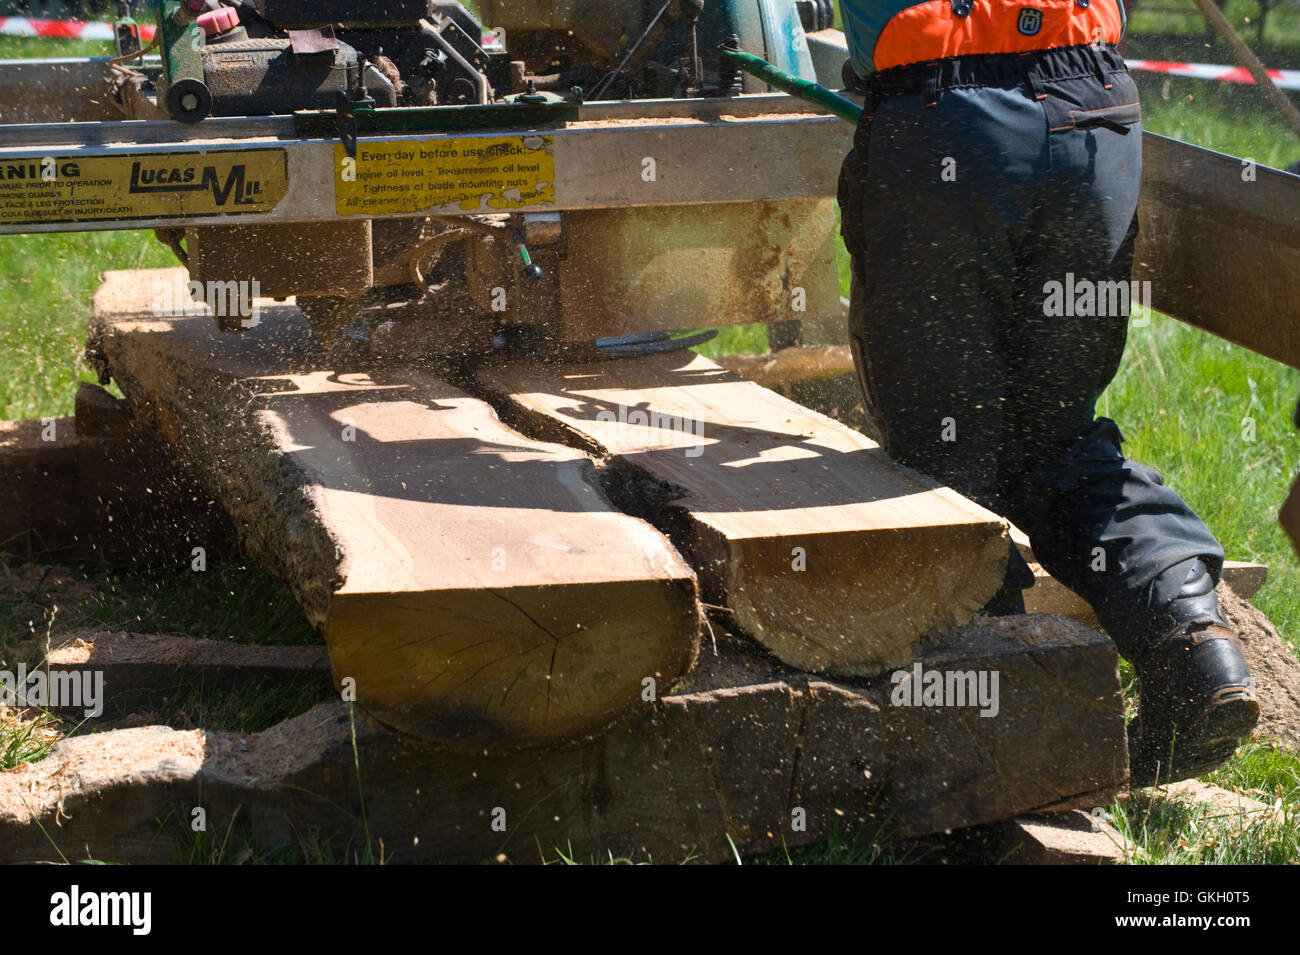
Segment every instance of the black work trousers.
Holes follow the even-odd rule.
[[[1096,416],[1095,403],[1118,369],[1128,329],[1142,137],[1136,90],[1117,53],[1108,48],[1071,47],[1038,54],[972,57],[886,71],[868,83],[867,108],[839,183],[843,231],[853,262],[850,328],[855,363],[884,447],[893,458],[952,487],[1024,529],[1043,568],[1092,604],[1106,630],[1130,659],[1169,628],[1160,612],[1198,557],[1217,583],[1224,553],[1210,531],[1155,470],[1124,458],[1116,422]],[[1019,604],[1019,590],[1033,582],[1023,561],[1012,555],[1005,591]]]

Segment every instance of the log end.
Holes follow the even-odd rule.
[[[396,604],[390,595],[341,594],[335,598],[326,629],[336,684],[345,691],[354,685],[356,702],[382,723],[405,733],[448,746],[498,751],[557,745],[587,738],[608,727],[637,702],[655,699],[691,668],[698,652],[700,619],[693,578],[588,583],[561,587],[513,587],[409,594]]]

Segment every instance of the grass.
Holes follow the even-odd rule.
[[[1128,455],[1156,467],[1205,519],[1232,557],[1268,563],[1270,579],[1254,600],[1293,646],[1300,640],[1300,566],[1273,515],[1300,463],[1300,440],[1289,419],[1300,388],[1300,373],[1167,318],[1156,316],[1148,326],[1132,328],[1125,362],[1098,410],[1121,423]],[[287,591],[257,568],[238,561],[213,562],[205,575],[174,569],[109,573],[99,568],[39,568],[11,561],[0,563],[0,638],[8,640],[81,626],[178,633],[251,642],[299,643],[316,638]],[[76,382],[91,377],[80,356],[89,301],[104,269],[171,266],[172,255],[146,232],[0,238],[0,419],[70,414]],[[1299,862],[1296,814],[1300,809],[1300,760],[1262,745],[1247,747],[1211,779],[1223,786],[1283,802],[1287,822],[1245,824],[1184,803],[1136,800],[1108,807],[1105,814],[1137,847],[1140,862]],[[1254,88],[1138,73],[1146,129],[1281,168],[1300,157],[1300,144]],[[935,861],[933,844],[899,842],[878,822],[855,826],[839,819],[829,837],[817,845],[745,861],[785,864],[898,863]],[[311,694],[301,688],[218,699],[192,687],[169,701],[169,720],[250,729],[310,705]],[[1135,57],[1231,62],[1218,40],[1207,41],[1198,19],[1183,12],[1161,13],[1138,8],[1128,54]],[[337,862],[325,841],[310,833],[282,850],[233,845],[216,834],[195,844],[191,861]],[[48,716],[0,712],[0,769],[44,755],[58,734]],[[1284,7],[1271,12],[1262,55],[1269,66],[1300,66],[1300,10]],[[0,56],[103,54],[105,45],[63,41],[40,44],[0,37]],[[767,347],[762,326],[731,326],[700,351],[709,354],[761,351]],[[1227,15],[1238,25],[1254,14],[1254,4],[1230,0]],[[577,861],[556,849],[559,862]]]
[[[1267,744],[1254,744],[1242,748],[1234,760],[1207,778],[1216,784],[1247,795],[1273,808],[1270,813],[1247,816],[1235,811],[1184,798],[1169,798],[1153,790],[1137,794],[1125,804],[1114,804],[1101,814],[1119,830],[1135,864],[1202,864],[1229,865],[1300,864],[1300,760]]]
[[[1233,63],[1230,51],[1220,37],[1212,31],[1192,0],[1141,0],[1129,21],[1126,55],[1134,58],[1224,63]],[[1257,36],[1257,25],[1261,7],[1257,0],[1229,0],[1223,7],[1226,18],[1266,65],[1275,68],[1288,68],[1300,63],[1300,7],[1274,2],[1270,5],[1262,42]]]
[[[0,707],[0,771],[11,769],[25,763],[36,762],[45,757],[59,739],[63,737],[59,720],[47,712],[26,710],[14,707]]]
[[[77,383],[95,377],[82,358],[85,341],[85,323],[94,291],[104,270],[174,266],[174,255],[148,232],[134,231],[47,235],[0,236],[0,345],[0,372],[5,380],[0,390],[0,419],[10,420],[70,414]],[[0,36],[0,59],[28,56],[58,57],[108,55],[112,44],[69,40],[36,41]]]
[[[1300,389],[1300,373],[1165,317],[1155,316],[1149,326],[1131,329],[1129,346],[1118,376],[1099,404],[1099,413],[1116,419],[1127,438],[1125,453],[1160,470],[1213,530],[1232,559],[1256,560],[1269,565],[1269,580],[1253,600],[1294,647],[1300,635],[1300,564],[1274,516],[1300,466],[1300,438],[1290,421]]]
[[[1233,156],[1252,159],[1262,165],[1283,169],[1300,158],[1300,142],[1281,118],[1254,87],[1222,83],[1208,83],[1190,78],[1170,77],[1134,71],[1140,97],[1144,129]]]

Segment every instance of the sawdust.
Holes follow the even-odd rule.
[[[124,786],[132,787],[190,779],[198,772],[204,760],[205,740],[202,731],[177,731],[164,727],[152,726],[66,739],[58,743],[47,758],[36,763],[28,763],[0,773],[0,821],[24,822],[33,817],[44,818],[50,813],[57,819],[65,815],[66,802],[73,797],[86,796]]]
[[[260,788],[272,788],[282,784],[291,776],[323,761],[328,754],[350,746],[351,730],[348,704],[332,702],[319,704],[305,713],[256,734],[208,733],[207,760],[204,767],[205,776],[225,779]],[[375,731],[359,711],[356,715],[356,729],[359,743]],[[350,753],[344,762],[351,762]]]
[[[41,598],[47,601],[52,600],[62,605],[86,602],[94,596],[96,590],[87,580],[85,575],[63,565],[46,565],[22,561],[0,556],[0,593],[13,593],[30,599]]]
[[[1195,780],[1187,780],[1141,792],[1135,797],[1149,802],[1162,801],[1183,801],[1206,806],[1212,814],[1252,822],[1285,822],[1285,812],[1280,802],[1266,802],[1249,795]]]

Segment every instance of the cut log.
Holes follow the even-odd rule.
[[[792,666],[816,672],[867,675],[915,660],[922,638],[949,632],[967,621],[999,587],[1010,544],[1004,521],[961,496],[891,462],[874,442],[840,424],[686,352],[556,370],[540,363],[482,367],[476,379],[520,426],[554,438],[578,442],[613,461],[606,484],[620,505],[664,527],[697,569],[709,598],[731,609],[738,627]]]
[[[868,834],[917,835],[996,821],[1054,804],[1095,805],[1108,803],[1127,780],[1123,709],[1114,646],[1099,635],[1058,617],[982,618],[939,641],[921,661],[924,669],[999,672],[999,713],[986,719],[972,706],[895,706],[892,676],[849,685],[790,670],[741,639],[719,634],[717,656],[707,649],[681,689],[644,705],[607,734],[572,748],[497,755],[462,753],[413,744],[356,716],[355,752],[348,706],[329,703],[254,736],[148,727],[64,740],[44,761],[0,774],[0,862],[56,858],[51,838],[68,857],[123,862],[170,861],[193,839],[187,825],[195,807],[205,807],[209,827],[233,845],[280,846],[314,830],[355,852],[368,833],[392,861],[541,861],[559,857],[714,862],[816,842],[844,824]],[[364,827],[358,790],[365,794]]]
[[[139,418],[158,430],[227,508],[252,555],[290,585],[312,622],[324,630],[336,682],[370,713],[392,727],[441,742],[503,748],[556,743],[601,730],[640,697],[646,677],[666,686],[690,668],[698,645],[699,615],[694,576],[662,535],[647,523],[616,511],[601,493],[591,459],[571,449],[528,439],[503,425],[489,406],[423,370],[342,374],[332,371],[296,307],[265,304],[259,325],[237,336],[221,336],[206,316],[156,316],[151,289],[176,280],[175,270],[109,273],[95,300],[91,349],[101,355]]]

